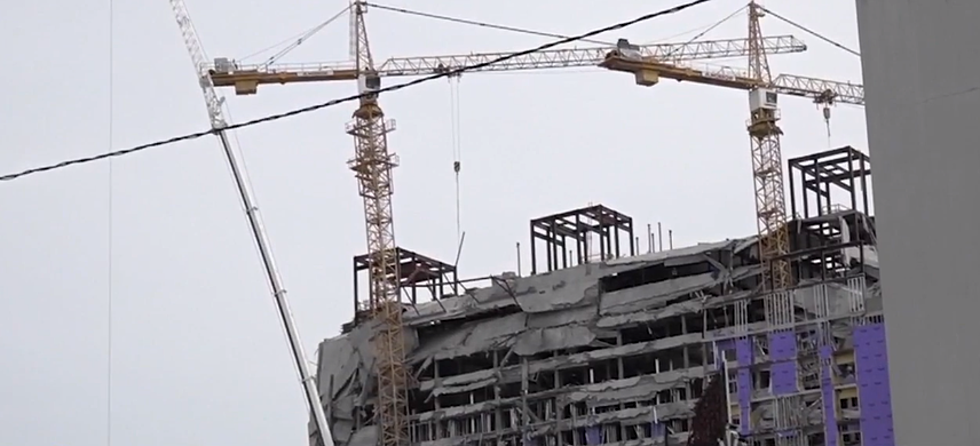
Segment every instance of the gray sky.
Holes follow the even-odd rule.
[[[230,178],[216,140],[207,138],[122,158],[112,162],[111,213],[109,163],[101,162],[0,184],[0,418],[0,445],[106,445],[109,290],[112,294],[112,444],[150,446],[305,444],[307,416],[296,375]],[[755,231],[745,93],[706,86],[668,82],[647,90],[634,85],[629,75],[593,69],[547,73],[472,74],[461,80],[462,212],[467,239],[460,267],[465,277],[516,269],[514,242],[527,246],[528,219],[600,201],[633,217],[639,226],[663,220],[679,245],[750,234]],[[353,177],[344,164],[354,150],[343,128],[354,107],[343,105],[286,121],[245,129],[238,134],[309,356],[320,339],[334,335],[351,314],[351,256],[364,252],[362,209]],[[0,74],[0,173],[109,150],[109,6],[108,2],[6,2],[0,9],[0,39],[7,64]],[[188,57],[166,1],[115,0],[112,145],[113,149],[207,128],[207,119]],[[396,172],[395,220],[399,245],[451,262],[455,252],[455,213],[452,166],[450,87],[444,80],[384,96],[381,103],[399,125],[389,144],[403,162]],[[347,2],[187,0],[209,56],[242,57],[308,29],[344,8]],[[672,5],[676,1],[632,2],[453,2],[392,0],[384,4],[558,33],[574,34]],[[545,42],[540,38],[444,23],[377,10],[367,16],[376,58],[524,49]],[[860,60],[771,18],[765,22],[766,34],[793,33],[811,46],[807,53],[772,57],[773,71],[859,82]],[[228,99],[238,121],[354,93],[355,84],[266,86],[255,96]],[[744,0],[719,0],[702,7],[637,26],[605,39],[684,41],[741,6]],[[856,49],[857,45],[853,2],[769,2],[769,8]],[[819,109],[802,98],[783,100],[785,158],[827,148],[827,136]],[[289,62],[340,60],[347,58],[347,21],[341,19],[284,59]],[[867,147],[862,109],[842,105],[834,109],[832,144]],[[744,15],[709,33],[706,38],[743,37],[746,28]]]

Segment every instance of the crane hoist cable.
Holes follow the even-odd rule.
[[[459,84],[461,76],[452,76],[447,78],[449,83],[450,92],[451,134],[451,145],[453,153],[453,166],[455,186],[455,201],[456,233],[457,231],[456,244],[461,243],[462,232],[461,223],[461,198],[460,183],[461,161],[461,132],[460,105]]]
[[[822,111],[825,123],[827,134],[827,139],[828,149],[832,148],[832,140],[830,120],[831,116],[831,112],[828,104],[824,104]]]
[[[657,18],[678,13],[688,9],[708,3],[715,0],[693,0],[688,2],[607,26],[589,31],[578,35],[549,42],[530,49],[511,53],[483,62],[452,69],[369,92],[334,99],[319,103],[226,126],[222,130],[232,130],[289,118],[342,104],[359,100],[364,97],[413,87],[421,84],[502,63],[517,58],[538,53],[545,50],[605,33],[622,29]],[[10,181],[31,175],[131,154],[151,149],[200,138],[206,136],[216,134],[217,130],[209,128],[201,131],[175,136],[123,149],[88,156],[69,159],[0,176],[0,181]]]

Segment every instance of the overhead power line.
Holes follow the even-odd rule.
[[[27,176],[72,166],[126,155],[154,148],[199,138],[223,130],[232,130],[256,125],[292,117],[345,103],[359,100],[364,95],[358,94],[308,106],[239,123],[228,125],[222,129],[211,129],[174,137],[124,149],[87,157],[77,158],[0,176],[0,181],[10,181]],[[585,40],[600,34],[621,29],[660,17],[675,14],[685,10],[715,0],[695,0],[655,12],[643,15],[628,21],[621,22],[581,34],[556,40],[534,48],[506,55],[484,62],[457,68],[377,90],[366,94],[372,95],[400,90],[443,78],[459,75],[468,71],[480,69],[512,59],[529,55],[558,46],[577,41]]]

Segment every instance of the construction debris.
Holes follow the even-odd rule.
[[[410,442],[423,446],[492,445],[683,445],[706,445],[733,431],[745,441],[790,446],[851,444],[853,426],[868,408],[864,398],[858,404],[855,370],[880,369],[883,344],[874,340],[881,327],[873,220],[860,210],[814,206],[823,211],[791,221],[795,289],[778,293],[761,293],[757,237],[748,237],[623,257],[615,253],[636,253],[631,236],[627,248],[604,246],[605,260],[592,262],[594,247],[585,242],[583,255],[566,255],[565,260],[584,260],[571,266],[552,263],[547,272],[521,278],[514,274],[488,278],[483,288],[462,289],[433,301],[404,305],[403,322],[410,375]],[[379,439],[373,411],[377,391],[371,339],[376,328],[369,319],[349,326],[344,334],[320,344],[317,377],[334,443],[340,446],[374,446]],[[632,219],[599,217],[571,234],[583,240],[588,233],[612,234],[604,225],[632,231]],[[563,240],[544,237],[548,252]],[[573,212],[609,216],[593,207]],[[848,147],[834,157],[857,153]],[[813,189],[812,177],[801,189]],[[553,217],[569,219],[568,212]]]

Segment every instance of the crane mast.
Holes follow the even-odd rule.
[[[329,440],[329,430],[314,379],[307,367],[305,353],[286,296],[286,291],[272,255],[270,244],[260,217],[253,192],[245,177],[241,161],[232,147],[226,132],[227,125],[221,110],[223,99],[218,96],[210,79],[205,63],[205,57],[203,49],[183,0],[169,0],[183,39],[192,61],[205,101],[212,129],[220,141],[238,190],[240,199],[243,206],[266,273],[266,277],[272,292],[280,318],[286,333],[297,369],[300,375],[305,397],[318,431],[319,443],[323,446],[332,446],[333,442]]]
[[[355,158],[348,163],[358,182],[359,192],[363,199],[369,264],[369,298],[367,309],[377,325],[378,331],[373,338],[377,368],[378,397],[375,409],[376,423],[380,432],[380,446],[405,446],[408,442],[407,415],[407,374],[405,368],[405,352],[396,251],[391,197],[393,192],[392,169],[397,166],[397,158],[387,150],[387,133],[394,129],[393,125],[385,120],[384,114],[378,103],[377,91],[380,87],[380,80],[372,59],[364,19],[367,5],[362,0],[351,0],[351,40],[360,97],[359,105],[346,129],[355,139]]]
[[[790,265],[785,256],[789,251],[789,238],[786,217],[780,137],[783,132],[777,124],[780,118],[776,92],[760,86],[750,90],[750,116],[748,127],[751,142],[755,200],[760,257],[763,267],[763,287],[775,292],[786,289],[792,282]],[[772,85],[772,78],[766,54],[759,20],[764,13],[756,2],[752,0],[749,4],[749,77],[763,86]]]
[[[787,291],[793,281],[790,262],[787,257],[790,249],[790,239],[786,213],[780,138],[782,132],[779,126],[778,96],[774,90],[758,87],[750,91],[750,118],[748,128],[752,146],[752,158],[758,235],[759,256],[762,266],[762,286],[764,291],[769,291],[763,299],[767,322],[775,327],[782,327],[792,322],[786,319],[786,308],[793,308],[792,299]],[[750,52],[749,59],[749,77],[756,81],[758,85],[771,86],[773,81],[764,47],[758,43],[762,37],[760,19],[765,13],[755,0],[751,0],[748,6]],[[796,426],[788,422],[800,408],[789,405],[787,400],[777,396],[774,412],[777,430],[795,431]],[[777,446],[796,444],[797,436],[777,436]],[[748,301],[739,303],[744,312],[748,312]],[[730,445],[732,439],[726,438]],[[728,371],[722,370],[727,377]]]

